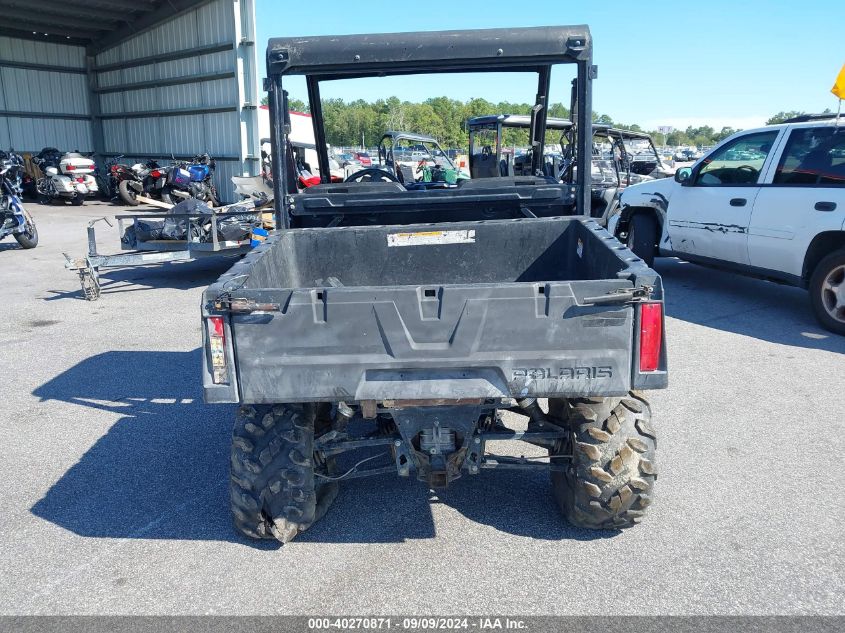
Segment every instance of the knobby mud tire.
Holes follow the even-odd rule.
[[[259,539],[275,538],[283,543],[287,543],[322,517],[336,496],[338,489],[337,483],[318,476],[315,461],[314,442],[315,431],[324,432],[330,423],[326,418],[323,404],[308,403],[291,405],[283,404],[242,407],[238,412],[234,427],[231,450],[230,489],[231,508],[235,527],[247,537]],[[330,476],[334,469],[332,461],[321,461],[319,471]]]
[[[572,460],[567,472],[552,472],[553,493],[560,509],[569,522],[575,526],[590,529],[625,529],[639,523],[652,501],[656,472],[655,465],[656,433],[651,423],[650,405],[638,394],[633,392],[623,398],[583,398],[550,404],[550,410],[555,409],[565,416],[566,423],[571,433],[571,439],[556,452],[572,454]]]

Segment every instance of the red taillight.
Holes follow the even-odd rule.
[[[662,338],[662,303],[658,302],[641,303],[640,314],[640,356],[639,363],[641,372],[652,372],[658,369],[660,357]]]
[[[67,164],[65,168],[67,172],[68,171],[73,171],[77,168],[75,166],[71,164]]]
[[[84,183],[85,181],[84,177],[77,177],[76,180],[80,183]]]
[[[209,317],[208,321],[210,326],[209,331],[210,335],[215,336],[224,337],[224,326],[222,317]]]
[[[211,358],[211,366],[212,380],[215,384],[228,383],[228,373],[226,364],[225,349],[225,333],[223,317],[217,316],[207,318],[209,343]]]
[[[158,179],[161,175],[161,172],[157,170],[154,170],[150,172],[151,177]]]
[[[116,165],[112,165],[110,169],[113,172],[117,172],[118,170],[118,166]]]

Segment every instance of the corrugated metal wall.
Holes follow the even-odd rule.
[[[217,159],[216,184],[223,200],[232,201],[231,175],[254,175],[258,173],[258,138],[250,129],[257,129],[257,92],[255,84],[254,8],[252,0],[214,0],[98,54],[95,59],[98,108],[102,122],[103,152],[107,155],[123,154],[129,159],[152,157],[189,156],[206,151]]]
[[[13,148],[20,152],[36,152],[47,145],[69,150],[77,149],[84,152],[93,151],[92,125],[90,118],[87,81],[85,70],[85,49],[81,47],[0,36],[0,149]],[[62,118],[62,113],[75,118]],[[47,70],[38,66],[57,69]]]
[[[123,154],[128,162],[153,157],[167,161],[171,155],[186,158],[205,151],[217,159],[216,184],[223,201],[233,200],[232,176],[259,174],[254,0],[211,0],[87,59],[84,47],[0,36],[0,150],[11,147],[21,152],[36,152],[47,145],[65,150],[96,151],[108,157]]]

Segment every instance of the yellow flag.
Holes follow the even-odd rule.
[[[833,86],[831,92],[840,99],[845,99],[845,65],[843,65]]]

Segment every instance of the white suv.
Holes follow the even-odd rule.
[[[609,221],[608,228],[640,257],[651,265],[655,256],[669,256],[806,288],[816,317],[826,329],[845,335],[845,116],[838,124],[829,116],[807,115],[780,124],[741,132],[729,137],[691,167],[679,169],[673,179],[656,180],[628,187],[621,195],[620,212]]]

